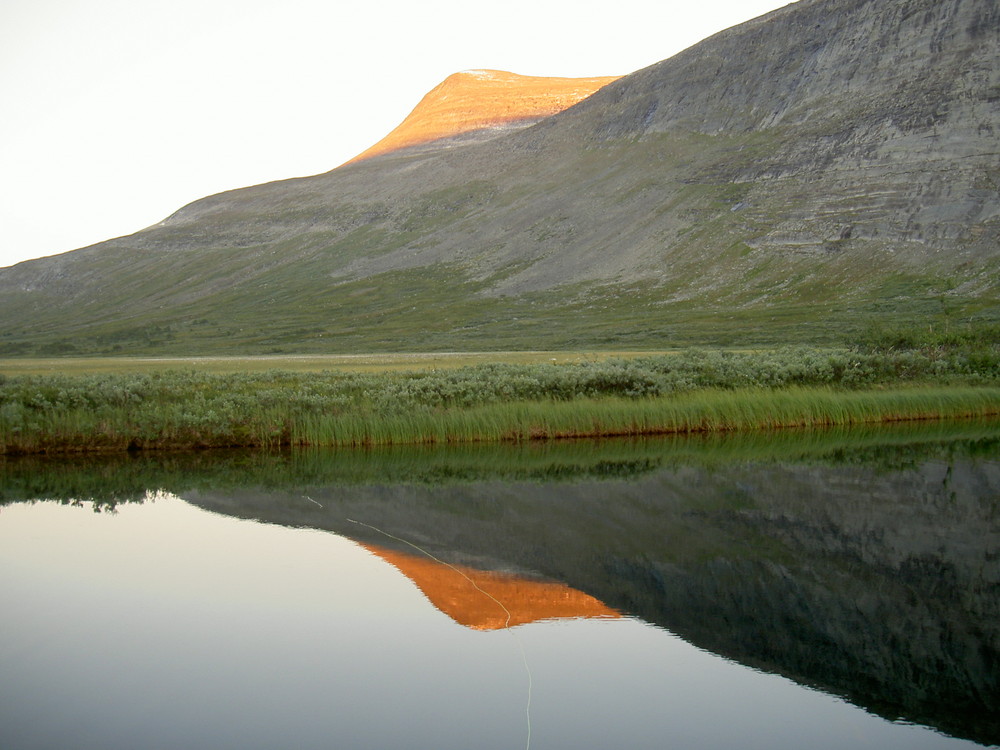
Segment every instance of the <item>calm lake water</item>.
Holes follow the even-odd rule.
[[[1000,743],[1000,425],[937,425],[880,430],[783,433],[736,438],[577,442],[453,449],[134,456],[101,459],[8,460],[0,464],[0,589],[4,625],[0,648],[0,747],[61,749],[226,748],[926,748],[975,747]]]

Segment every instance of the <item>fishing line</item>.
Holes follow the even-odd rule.
[[[515,639],[520,651],[527,679],[527,698],[525,710],[527,729],[526,750],[530,750],[531,736],[531,717],[530,713],[532,694],[532,676],[523,644],[517,633],[509,626],[513,615],[508,608],[491,594],[483,589],[471,578],[465,573],[451,564],[442,560],[416,544],[387,532],[370,524],[347,518],[348,522],[366,527],[386,537],[397,541],[410,547],[434,561],[452,570],[464,578],[478,591],[498,605],[506,615],[504,629]]]

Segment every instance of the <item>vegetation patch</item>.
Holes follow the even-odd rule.
[[[0,452],[27,453],[252,446],[323,445],[331,446],[514,441],[574,437],[727,431],[812,425],[844,425],[920,419],[982,417],[1000,414],[1000,352],[987,334],[931,339],[909,348],[897,348],[898,337],[880,333],[853,349],[794,348],[757,352],[686,350],[673,354],[555,363],[489,363],[449,369],[371,372],[297,372],[286,370],[234,373],[182,370],[93,375],[28,375],[0,378]]]

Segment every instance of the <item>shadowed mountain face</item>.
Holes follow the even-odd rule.
[[[0,353],[108,352],[317,351],[668,346],[674,344],[829,340],[878,318],[912,325],[964,318],[996,318],[1000,255],[1000,9],[993,0],[805,0],[719,34],[668,60],[608,84],[575,106],[515,132],[493,127],[371,156],[316,177],[268,184],[207,197],[138,234],[0,271]]]

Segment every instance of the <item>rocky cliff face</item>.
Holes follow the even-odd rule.
[[[485,122],[472,116],[479,104],[450,108],[448,95],[432,97],[384,148],[324,175],[232,191],[194,202],[149,231],[0,271],[0,351],[350,351],[382,349],[661,347],[679,344],[831,340],[878,319],[912,326],[1000,318],[1000,11],[995,0],[804,0],[722,33],[658,64],[610,83],[571,107],[512,133],[503,128],[539,116],[553,101],[506,114],[490,103]],[[445,86],[468,92],[484,89],[460,77]],[[504,91],[533,82],[494,82]]]

